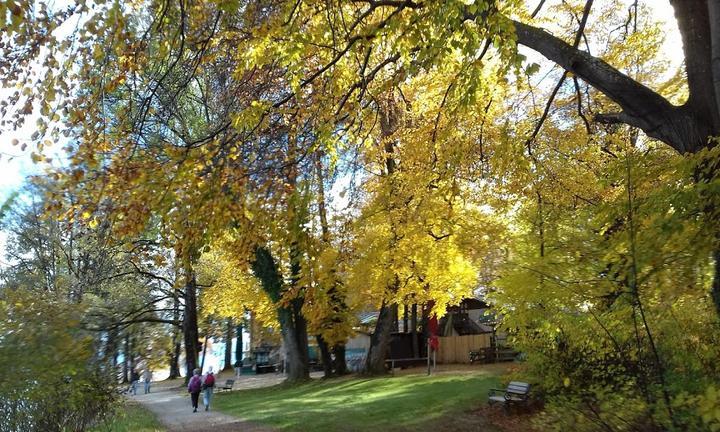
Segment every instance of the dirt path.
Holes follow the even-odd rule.
[[[145,395],[132,396],[132,399],[140,403],[154,413],[169,432],[192,431],[200,432],[209,430],[227,432],[237,431],[248,432],[270,432],[274,430],[266,426],[259,425],[242,419],[217,412],[213,410],[205,411],[202,405],[202,395],[198,412],[194,413],[190,403],[190,396],[186,393],[182,393],[182,389],[158,391]]]
[[[138,385],[138,395],[129,397],[140,403],[154,413],[169,432],[184,431],[190,431],[197,432],[211,430],[215,432],[232,432],[236,431],[249,432],[273,432],[273,428],[211,410],[206,412],[202,404],[202,394],[200,398],[200,407],[197,413],[193,414],[189,394],[185,391],[183,379],[176,380],[153,383],[151,394],[141,394],[142,385]],[[266,387],[279,384],[284,381],[285,376],[281,374],[249,375],[237,378],[230,372],[221,372],[216,379],[221,385],[227,379],[235,379],[234,390]],[[322,376],[322,372],[313,372],[310,377],[315,378]]]

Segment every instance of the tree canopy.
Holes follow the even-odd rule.
[[[345,373],[344,346],[365,310],[379,311],[365,366],[368,373],[381,373],[400,310],[420,309],[424,321],[469,297],[481,296],[491,304],[514,345],[527,355],[527,367],[546,401],[545,426],[559,430],[684,430],[720,427],[720,415],[716,407],[720,324],[720,186],[717,143],[720,132],[720,6],[713,0],[671,1],[683,46],[681,65],[661,50],[666,27],[653,19],[651,2],[574,0],[529,2],[517,0],[361,0],[342,2],[294,0],[174,1],[77,1],[61,7],[25,0],[0,5],[0,77],[13,94],[0,104],[0,127],[17,128],[35,120],[35,133],[19,145],[41,164],[50,146],[62,145],[66,160],[49,168],[23,212],[5,216],[13,236],[6,251],[13,265],[6,269],[0,300],[16,291],[64,293],[63,302],[82,309],[82,329],[102,333],[94,341],[112,357],[119,352],[148,361],[159,351],[178,367],[181,329],[187,371],[198,365],[199,339],[217,318],[242,321],[249,312],[264,326],[280,331],[291,382],[309,378],[308,337],[316,339],[328,375]]]

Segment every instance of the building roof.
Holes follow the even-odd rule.
[[[377,311],[370,311],[368,312],[361,312],[357,314],[360,325],[369,325],[376,322],[379,316],[379,312]]]

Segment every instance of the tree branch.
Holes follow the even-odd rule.
[[[624,74],[604,61],[574,47],[562,40],[541,29],[514,20],[518,43],[533,49],[570,72],[581,78],[616,102],[623,110],[621,114],[599,116],[599,121],[610,122],[621,122],[640,128],[649,136],[663,141],[681,153],[696,151],[707,145],[707,139],[712,133],[712,125],[699,120],[694,112],[686,106],[676,107],[658,94]]]

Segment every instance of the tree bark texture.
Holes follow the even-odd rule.
[[[129,341],[129,335],[130,334],[126,333],[124,339],[123,359],[122,374],[122,383],[129,383],[129,373],[128,369],[129,357],[130,357],[129,352],[130,351],[129,346],[130,342]]]
[[[345,344],[336,344],[332,349],[334,357],[333,361],[334,363],[333,370],[334,368],[334,373],[338,376],[344,375],[348,373],[347,365],[345,355],[346,351]]]
[[[403,333],[407,333],[409,332],[408,321],[408,311],[407,304],[404,304],[403,307]]]
[[[608,123],[623,123],[640,128],[649,136],[661,140],[682,154],[696,152],[711,145],[707,138],[720,135],[720,52],[720,23],[709,18],[720,16],[716,0],[676,0],[672,3],[683,40],[690,95],[687,102],[681,106],[674,106],[662,96],[611,66],[605,61],[575,47],[541,29],[514,20],[518,43],[532,49],[584,80],[618,104],[623,111],[617,113],[601,114],[595,117],[597,121]]]
[[[181,351],[181,344],[177,334],[173,334],[173,349],[169,357],[169,363],[170,368],[169,379],[179,378],[181,375],[179,364],[179,360]]]
[[[383,304],[381,308],[377,323],[374,331],[371,337],[371,345],[368,354],[364,371],[366,374],[373,375],[385,374],[387,371],[385,366],[385,362],[389,348],[391,338],[392,320],[393,313],[391,308]]]
[[[232,370],[233,367],[232,362],[232,352],[233,330],[233,326],[232,319],[228,318],[227,321],[226,335],[225,339],[224,364],[223,370]]]
[[[199,337],[197,321],[197,286],[195,273],[189,265],[185,270],[186,283],[184,293],[184,300],[183,335],[186,363],[186,381],[192,376],[193,372],[198,366]]]
[[[204,367],[206,356],[208,341],[208,335],[206,334],[204,338],[204,341],[202,345],[202,355],[200,365],[200,372],[204,374]]]
[[[420,357],[418,340],[417,325],[417,303],[413,303],[411,310],[411,317],[410,324],[411,328],[410,333],[411,331],[411,336],[413,355],[416,359]]]
[[[179,378],[181,375],[179,364],[181,349],[181,344],[179,332],[180,329],[176,326],[172,326],[172,343],[173,349],[168,357],[169,361],[169,379]],[[180,316],[180,304],[178,290],[174,290],[173,297],[173,320],[178,323]]]
[[[243,334],[242,336],[243,329],[242,322],[236,326],[236,338],[235,355],[236,361],[235,365],[239,367],[243,366],[242,365],[243,349]]]
[[[329,378],[333,376],[333,364],[332,357],[330,352],[330,348],[321,335],[316,335],[316,339],[318,346],[320,355],[320,359],[322,363],[324,375],[325,378]]]
[[[275,304],[286,354],[286,369],[289,382],[295,382],[309,380],[307,336],[307,328],[305,320],[301,313],[302,302],[294,300],[287,306],[281,306],[280,301],[283,290],[283,281],[277,264],[268,249],[264,247],[257,247],[255,251],[255,258],[252,263],[253,274],[260,280],[263,289]]]

